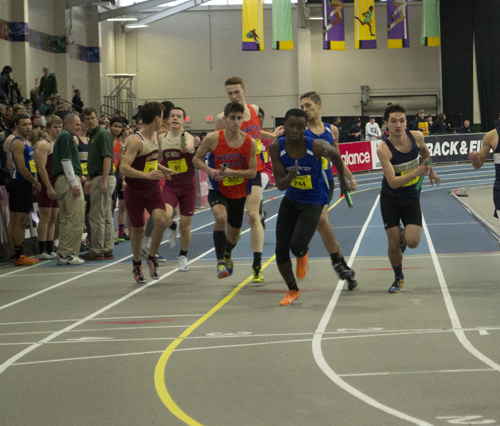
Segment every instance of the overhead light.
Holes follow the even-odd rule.
[[[128,24],[127,26],[126,24],[126,28],[132,29],[133,28],[142,28],[149,27],[149,25],[145,24]]]
[[[120,18],[112,18],[106,20],[108,21],[138,21],[138,18],[130,17],[122,17]]]
[[[309,20],[323,20],[323,18],[321,17],[309,17]]]

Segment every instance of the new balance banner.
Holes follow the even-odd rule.
[[[255,51],[264,50],[263,18],[263,0],[243,0],[242,13],[242,51]]]
[[[323,50],[345,50],[344,12],[343,9],[344,7],[343,0],[322,0],[323,31]]]
[[[388,47],[389,49],[404,48],[410,47],[409,42],[408,20],[407,15],[407,1],[387,0],[387,15]]]
[[[292,23],[291,0],[273,0],[272,5],[272,16],[273,50],[294,50],[292,28]]]
[[[376,39],[375,16],[375,11],[374,0],[355,0],[354,5],[355,35],[355,49],[376,49]]]
[[[439,7],[438,0],[422,0],[422,23],[421,40],[421,44],[427,46],[440,46],[440,30],[439,11]]]

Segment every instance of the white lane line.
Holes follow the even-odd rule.
[[[452,325],[455,335],[464,348],[474,356],[487,365],[499,372],[500,372],[500,365],[495,362],[486,356],[474,347],[467,338],[463,330],[457,313],[455,308],[442,270],[432,242],[430,234],[423,215],[422,216],[422,224],[437,275],[445,303]]]
[[[430,374],[453,373],[469,373],[474,372],[472,373],[483,372],[489,372],[496,371],[493,369],[485,368],[483,369],[464,369],[442,370],[417,371],[395,372],[386,372],[370,373],[348,374],[343,374],[339,376],[344,377],[360,377],[381,376],[404,375]]]
[[[48,261],[39,261],[37,264],[29,266],[23,267],[19,267],[10,272],[5,273],[0,275],[0,278],[16,273],[17,273],[24,270],[25,271],[28,269],[32,269],[42,265],[43,264]]]
[[[321,346],[323,335],[339,298],[345,281],[341,280],[337,285],[333,295],[313,337],[312,346],[312,350],[314,358],[317,364],[327,377],[342,389],[364,402],[388,414],[410,422],[420,426],[431,426],[430,424],[422,420],[413,417],[385,405],[377,401],[353,387],[346,382],[329,366],[324,357]],[[352,266],[363,237],[379,201],[380,195],[377,197],[354,247],[349,259],[348,265]]]
[[[50,335],[38,342],[32,345],[10,358],[0,365],[0,375],[11,365],[21,358],[44,344],[49,342],[64,333],[71,330],[103,313],[135,295],[136,294],[156,284],[165,278],[178,271],[175,269],[160,277],[158,280],[154,280],[144,286],[140,287],[106,306],[82,319],[68,326],[61,330]],[[187,263],[190,264],[210,253],[216,249],[212,248],[199,256]]]
[[[39,274],[28,274],[24,275],[20,274],[10,278],[29,277],[47,276],[64,275],[79,274],[82,272],[78,271],[71,272],[73,271],[69,271],[67,272],[43,273]],[[111,273],[120,272],[124,272],[124,271],[120,269],[118,270],[108,270],[102,272]],[[87,265],[83,264],[82,267],[88,266],[89,267],[93,267],[93,265]]]
[[[92,274],[101,270],[117,264],[134,256],[132,254],[123,258],[101,267],[81,274],[57,284],[51,286],[20,299],[14,301],[4,305],[0,306],[0,311],[7,308],[15,305],[22,302],[30,299],[46,292],[54,289],[88,275]],[[194,232],[207,226],[214,224],[216,222],[209,222],[211,223],[199,227],[190,232]],[[167,240],[160,244],[164,244],[169,241]]]

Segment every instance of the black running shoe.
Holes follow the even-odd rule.
[[[134,264],[133,271],[134,278],[138,284],[145,284],[146,282],[142,269],[142,267],[141,265],[135,266]]]
[[[394,282],[388,290],[389,293],[399,293],[402,287],[404,287],[404,280],[400,278],[396,278]]]
[[[158,279],[159,278],[158,265],[158,261],[156,257],[152,259],[149,256],[147,261],[149,268],[150,272],[150,276],[154,279]]]
[[[266,211],[263,211],[261,215],[261,216],[260,220],[263,228],[265,231],[266,224],[265,226],[265,221],[267,217],[267,215]]]
[[[355,279],[355,271],[353,270],[349,267],[341,262],[340,262],[336,264],[335,263],[334,268],[340,279],[341,279],[346,281],[348,285],[348,290],[350,291],[354,290],[357,286],[357,282]]]

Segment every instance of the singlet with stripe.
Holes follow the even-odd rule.
[[[84,143],[79,136],[76,136],[78,140],[78,145],[79,157],[83,175],[87,175],[88,173],[87,168],[89,145]]]
[[[303,136],[314,138],[312,139],[322,139],[326,141],[333,146],[334,139],[331,130],[331,125],[327,123],[323,123],[325,130],[322,134],[319,135],[312,132],[308,126]],[[326,174],[328,180],[333,179],[332,167],[332,163],[328,160],[322,156],[322,164]]]
[[[44,138],[44,141],[48,143],[50,146],[50,151],[47,157],[45,168],[50,182],[54,188],[54,186],[56,181],[56,177],[52,175],[52,171],[53,153],[54,143],[51,142],[48,138]],[[39,175],[37,177],[39,182],[43,185],[44,185]]]
[[[262,152],[261,133],[261,127],[260,120],[253,107],[249,104],[246,105],[250,111],[251,116],[249,120],[242,123],[241,128],[242,131],[248,134],[256,141],[257,171],[264,170],[265,164]]]
[[[403,176],[411,172],[419,167],[419,158],[420,150],[415,139],[409,130],[405,131],[412,144],[411,150],[407,153],[403,153],[396,149],[389,140],[388,136],[384,136],[383,140],[387,145],[392,155],[391,163],[393,166],[396,176]],[[401,187],[394,189],[390,187],[387,180],[384,175],[382,182],[382,188],[381,192],[392,196],[396,198],[418,198],[421,191],[416,189],[416,185],[419,179],[418,177]]]
[[[142,153],[135,158],[131,165],[132,168],[148,173],[155,170],[158,170],[158,165],[159,151],[158,142],[156,136],[154,138],[154,144],[152,145],[147,142],[141,133],[137,132],[136,135],[141,139],[143,147]],[[154,185],[158,185],[160,181],[152,181],[148,179],[141,179],[126,177],[125,179],[126,183],[130,188],[137,189],[151,189]]]
[[[26,168],[31,174],[34,178],[36,173],[36,168],[34,158],[34,151],[32,146],[25,141],[19,137],[15,137],[10,143],[9,150],[13,166],[13,173],[12,178],[16,180],[27,181],[20,172],[17,164],[11,150],[12,144],[16,139],[20,140],[24,143],[25,147],[23,152],[24,160],[24,164]]]
[[[220,169],[225,162],[228,168],[235,170],[243,170],[248,169],[248,165],[250,157],[252,143],[251,138],[248,134],[241,146],[237,148],[233,148],[228,145],[225,139],[225,135],[224,130],[219,130],[218,144],[214,151],[209,153],[208,166],[214,169]],[[251,180],[233,177],[227,177],[220,181],[216,181],[211,178],[209,180],[209,188],[221,192],[221,194],[230,199],[240,199],[246,197],[251,192]]]
[[[174,185],[178,182],[181,183],[192,180],[195,175],[195,169],[192,162],[195,153],[181,152],[181,146],[182,134],[174,138],[169,131],[163,135],[161,142],[162,155],[163,161],[163,165],[168,168],[178,173],[172,175],[172,180],[165,183],[171,186]]]
[[[280,160],[284,167],[287,174],[289,170],[293,169],[295,165],[295,161],[298,160],[298,166],[297,177],[292,181],[290,186],[286,189],[285,196],[296,202],[307,204],[319,204],[324,205],[329,203],[329,189],[325,171],[323,167],[321,159],[316,158],[313,149],[313,138],[309,137],[305,137],[306,145],[306,152],[305,156],[299,159],[291,158],[288,154],[285,147],[285,137],[279,138]]]
[[[496,192],[500,192],[500,127],[497,127],[496,129],[498,136],[498,141],[497,146],[493,153],[493,157],[495,166],[495,174],[494,191]]]

